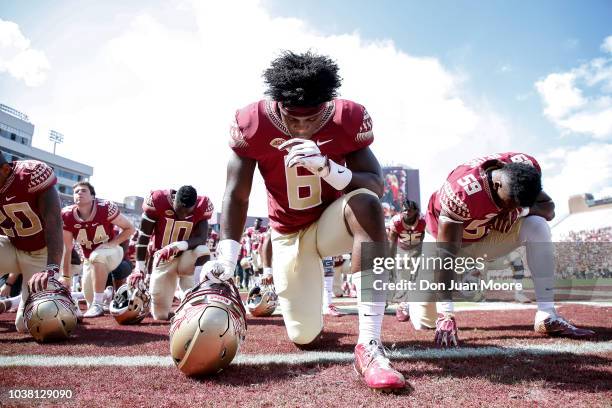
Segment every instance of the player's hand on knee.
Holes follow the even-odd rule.
[[[185,241],[179,241],[170,244],[164,247],[158,251],[154,254],[154,266],[158,267],[159,265],[167,263],[174,259],[179,253],[188,249],[188,243]]]

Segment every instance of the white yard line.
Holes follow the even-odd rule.
[[[514,357],[518,355],[552,355],[565,353],[579,355],[606,353],[612,352],[612,341],[592,343],[579,343],[573,344],[562,342],[547,344],[538,344],[526,345],[517,343],[512,345],[502,347],[462,348],[452,350],[432,349],[400,349],[391,351],[392,359],[397,360],[447,359],[458,358],[509,357]],[[95,367],[109,366],[130,367],[170,367],[175,365],[169,356],[56,356],[34,355],[17,355],[15,356],[0,356],[0,368],[13,367],[62,367],[66,366]],[[303,353],[269,354],[249,355],[243,354],[236,357],[233,364],[242,365],[265,365],[272,364],[297,365],[319,363],[349,363],[353,361],[353,353],[347,352],[305,352]]]

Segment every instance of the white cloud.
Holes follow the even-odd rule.
[[[510,125],[490,107],[487,101],[469,101],[463,96],[465,78],[453,73],[434,58],[412,56],[397,48],[391,40],[368,41],[356,33],[326,36],[299,19],[271,17],[257,0],[239,2],[194,2],[194,11],[199,30],[195,32],[173,26],[148,14],[137,15],[121,34],[110,39],[95,59],[71,68],[70,75],[54,86],[61,90],[47,104],[36,107],[30,116],[66,134],[66,142],[61,148],[62,154],[94,165],[96,171],[93,181],[102,196],[120,199],[125,195],[144,194],[147,189],[192,184],[210,196],[219,209],[225,185],[225,167],[230,151],[227,145],[228,124],[236,109],[263,96],[262,72],[282,49],[303,50],[310,49],[330,55],[338,61],[343,79],[342,96],[363,103],[373,117],[376,139],[373,149],[382,163],[399,162],[421,169],[421,196],[425,202],[454,166],[471,158],[510,148]],[[250,214],[266,214],[266,196],[262,180],[257,177],[250,203]]]
[[[594,59],[567,72],[552,73],[534,84],[544,103],[544,115],[564,133],[574,132],[591,136],[598,139],[608,139],[612,137],[612,57],[603,57]],[[601,48],[605,51],[612,53],[612,36],[605,39]]]
[[[601,46],[602,51],[609,53],[612,53],[612,35],[607,37],[606,37],[602,45]]]
[[[49,61],[43,52],[30,48],[30,41],[24,37],[16,23],[0,19],[0,73],[7,72],[16,79],[23,80],[26,85],[32,87],[41,85],[46,80],[46,73],[50,68]]]
[[[554,149],[537,158],[542,166],[544,190],[555,200],[557,208],[557,214],[568,213],[567,198],[571,195],[577,194],[592,193],[597,198],[610,195],[612,191],[612,144],[593,143],[574,148],[560,148]]]

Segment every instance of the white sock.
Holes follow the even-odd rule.
[[[333,281],[334,277],[332,276],[330,277],[325,277],[324,280],[324,291],[323,304],[324,308],[325,308],[329,307],[332,303],[332,299],[333,293],[332,294],[333,285]]]
[[[359,318],[359,337],[357,343],[360,344],[369,344],[372,339],[380,342],[381,327],[384,315],[385,303],[373,302],[360,302],[358,306]]]
[[[200,266],[195,266],[194,273],[194,281],[196,284],[200,282],[200,277],[203,266],[202,265]]]
[[[554,284],[555,280],[554,273],[554,251],[551,236],[550,229],[546,221],[542,217],[536,216],[530,216],[523,220],[519,237],[520,241],[525,243],[527,264],[531,272],[534,285],[535,295],[538,306],[538,313],[535,318],[543,316],[547,317],[555,314],[554,303]]]
[[[450,301],[445,301],[443,302],[437,302],[437,309],[438,313],[446,314],[450,314],[454,313],[454,302]]]
[[[535,317],[535,321],[538,322],[542,321],[550,317],[555,317],[556,313],[554,305],[554,302],[537,302],[538,310]]]
[[[85,299],[83,292],[71,292],[71,294],[72,298],[76,301],[78,301],[82,299]]]
[[[98,293],[94,293],[94,297],[93,302],[94,303],[101,305],[103,304],[104,293],[102,292]]]

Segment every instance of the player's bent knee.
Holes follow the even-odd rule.
[[[318,346],[321,338],[322,330],[314,332],[302,332],[295,334],[290,334],[290,339],[299,349],[306,350],[314,348]]]

